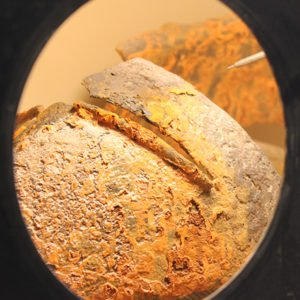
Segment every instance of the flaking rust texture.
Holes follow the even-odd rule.
[[[38,129],[33,128],[30,134],[22,137],[21,150],[17,145],[15,157],[16,186],[22,212],[29,231],[38,250],[46,263],[65,284],[81,296],[92,299],[126,299],[137,298],[141,295],[182,296],[194,291],[201,291],[215,288],[230,275],[229,270],[238,268],[231,260],[232,251],[222,235],[213,230],[202,214],[200,200],[204,190],[189,181],[183,172],[174,169],[153,153],[138,145],[124,135],[106,127],[99,126],[89,117],[82,119],[75,113],[70,113],[70,107],[59,106],[65,110],[65,116],[53,122],[39,123]],[[53,106],[47,113],[53,113]]]
[[[120,131],[137,143],[151,150],[167,162],[168,162],[184,171],[191,180],[201,185],[201,186],[206,192],[212,188],[212,182],[210,178],[210,174],[205,170],[201,170],[193,163],[188,160],[160,138],[153,132],[137,123],[126,118],[121,117],[116,114],[107,111],[100,108],[95,108],[85,105],[79,103],[75,103],[75,108],[80,116],[94,120],[104,125]]]
[[[259,44],[249,29],[241,20],[234,16],[230,16],[190,25],[167,24],[156,30],[145,32],[119,44],[116,49],[125,61],[136,57],[145,58],[188,81],[215,103],[231,115],[241,126],[246,127],[254,124],[271,123],[285,125],[279,91],[271,69],[266,59],[241,68],[227,70],[227,67],[242,58],[261,51]]]
[[[89,77],[83,81],[93,97],[99,97],[120,106],[152,123],[163,135],[167,135],[184,148],[190,157],[188,161],[173,149],[152,131],[129,119],[97,107],[78,103],[72,107],[61,103],[55,104],[42,112],[32,120],[22,124],[15,136],[14,164],[16,188],[22,214],[34,243],[47,265],[62,282],[80,296],[87,299],[149,299],[154,298],[171,299],[199,292],[200,298],[225,283],[243,264],[257,243],[272,216],[279,189],[280,180],[270,163],[237,123],[182,79],[142,59],[135,59]],[[197,181],[190,170],[197,170]]]

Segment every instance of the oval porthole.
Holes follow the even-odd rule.
[[[74,12],[57,30],[46,44],[35,62],[26,82],[17,112],[13,150],[15,186],[22,217],[34,245],[48,269],[74,294],[85,299],[201,299],[213,297],[236,278],[255,254],[272,220],[279,196],[284,170],[285,150],[285,126],[279,91],[268,60],[264,57],[244,65],[227,68],[240,60],[263,51],[250,29],[231,11],[218,1],[189,1],[175,3],[168,1],[158,3],[135,2],[118,4],[96,0],[87,3]]]

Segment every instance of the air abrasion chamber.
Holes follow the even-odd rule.
[[[25,104],[24,97],[34,99],[30,91],[43,59],[59,35],[55,33],[37,59],[38,54],[54,30],[85,2],[75,1],[29,2],[13,1],[4,5],[1,16],[11,27],[7,30],[1,56],[4,66],[2,77],[4,95],[1,102],[1,212],[1,268],[4,275],[0,294],[3,299],[138,299],[296,299],[300,297],[299,282],[299,201],[299,126],[300,106],[299,98],[300,42],[299,3],[291,0],[288,5],[279,1],[233,1],[224,1],[249,27],[260,45],[246,26],[234,16],[222,16],[223,11],[216,17],[185,25],[167,24],[150,31],[136,30],[114,44],[124,63],[113,57],[109,63],[97,68],[93,67],[78,71],[83,86],[79,92],[68,95],[56,88],[61,97],[47,97],[47,88],[42,88],[45,100]],[[225,70],[233,61],[228,61],[263,49],[272,67],[262,75],[260,68],[267,60],[255,63],[240,70]],[[262,91],[249,96],[234,86],[234,80],[249,86],[257,81]],[[234,38],[243,42],[237,51],[233,46]],[[231,32],[231,46],[226,44],[227,32]],[[78,12],[91,5],[97,5],[96,1],[85,4]],[[78,89],[75,76],[70,89]],[[261,143],[264,129],[267,137],[267,142]],[[61,71],[57,69],[57,78],[59,83]],[[225,43],[227,51],[219,52]],[[235,97],[248,100],[240,103]],[[286,152],[285,168],[282,160]],[[218,65],[213,59],[219,56]],[[284,142],[286,128],[286,150]]]

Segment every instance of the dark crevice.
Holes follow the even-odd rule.
[[[191,162],[196,165],[194,160],[189,154],[186,149],[185,149],[176,141],[172,138],[168,136],[162,134],[156,126],[147,121],[141,116],[135,114],[126,109],[120,107],[116,105],[109,103],[103,98],[96,98],[90,97],[87,99],[85,99],[85,102],[99,107],[108,111],[116,114],[121,117],[129,119],[152,131],[156,135],[170,146],[176,151],[187,159]]]

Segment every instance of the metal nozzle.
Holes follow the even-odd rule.
[[[255,54],[242,59],[236,62],[232,65],[228,67],[227,68],[227,69],[231,69],[244,66],[252,63],[262,59],[266,57],[266,56],[264,52],[265,51],[261,51],[261,52]]]

